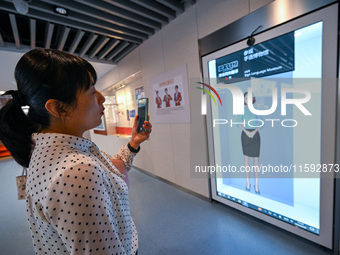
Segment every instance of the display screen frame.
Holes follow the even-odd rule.
[[[288,33],[317,22],[323,21],[322,49],[322,102],[321,106],[322,110],[321,141],[321,163],[335,163],[336,138],[337,80],[337,9],[332,5],[263,32],[255,36],[256,41],[255,45]],[[283,221],[246,207],[240,204],[217,195],[216,184],[216,173],[211,174],[211,185],[212,199],[220,202],[267,222],[300,236],[328,248],[332,249],[333,232],[334,173],[321,173],[320,184],[321,188],[320,197],[320,228],[319,235],[310,232],[287,223]],[[201,57],[202,58],[203,76],[204,80],[209,80],[208,62],[212,60],[220,58],[238,51],[247,48],[246,39]],[[207,130],[209,154],[209,166],[215,165],[215,160],[213,138],[213,124],[210,98],[208,96],[207,113]]]

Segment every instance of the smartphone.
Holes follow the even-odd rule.
[[[147,98],[143,98],[138,100],[138,112],[137,127],[137,131],[140,133],[142,133],[144,130],[145,132],[148,131],[143,128],[144,121],[148,120],[148,113],[149,99]]]

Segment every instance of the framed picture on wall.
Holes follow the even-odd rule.
[[[101,124],[94,128],[94,133],[107,135],[107,132],[105,119],[104,114],[101,118]]]
[[[144,86],[141,85],[141,86],[136,87],[135,89],[136,101],[137,101],[142,98],[145,98]]]
[[[150,79],[150,83],[152,86],[152,100],[150,100],[151,105],[150,109],[152,110],[153,114],[153,123],[190,123],[190,116],[189,93],[189,86],[187,72],[187,65],[183,65],[176,68],[160,74]]]

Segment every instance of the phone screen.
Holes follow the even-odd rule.
[[[138,99],[138,115],[137,126],[137,130],[140,134],[141,133],[144,131],[146,131],[143,127],[144,121],[147,120],[148,120],[148,98]]]

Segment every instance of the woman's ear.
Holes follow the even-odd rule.
[[[64,118],[64,119],[68,117],[67,111],[64,109],[63,104],[58,100],[54,99],[50,99],[45,103],[45,107],[49,113],[51,113],[54,117],[59,118]]]

